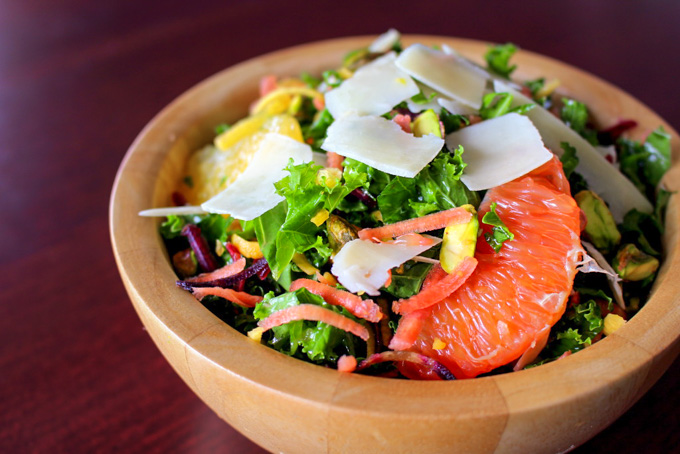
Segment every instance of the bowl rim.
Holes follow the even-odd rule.
[[[375,36],[358,36],[332,39],[290,47],[247,60],[217,73],[186,91],[157,114],[143,129],[127,151],[115,178],[109,208],[111,241],[119,271],[137,311],[142,319],[153,317],[175,335],[186,349],[210,362],[227,374],[233,374],[276,393],[283,393],[316,405],[331,405],[340,410],[398,414],[410,411],[414,416],[459,413],[460,417],[479,418],[480,409],[442,405],[426,409],[392,396],[416,395],[428,401],[465,400],[465,395],[483,389],[497,396],[499,404],[491,413],[505,414],[509,411],[530,413],[538,407],[557,406],[566,399],[587,399],[599,393],[604,387],[613,386],[629,374],[642,374],[647,381],[657,356],[670,353],[671,358],[677,357],[680,332],[675,327],[680,317],[677,292],[663,290],[680,279],[680,247],[675,230],[667,234],[665,241],[675,247],[666,251],[665,259],[651,298],[642,310],[619,331],[575,355],[535,368],[512,373],[451,382],[429,382],[397,380],[337,372],[300,361],[253,342],[215,317],[187,293],[176,288],[172,279],[160,282],[138,274],[140,259],[147,257],[155,275],[167,276],[172,271],[156,228],[157,222],[147,219],[133,219],[151,198],[149,182],[126,187],[137,176],[157,172],[170,143],[151,144],[149,139],[161,137],[153,132],[162,124],[181,114],[194,97],[203,95],[236,74],[261,66],[266,68],[301,52],[317,52],[325,48],[350,50],[368,43]],[[676,130],[634,97],[593,75],[551,58],[521,49],[516,55],[519,74],[524,74],[522,64],[538,62],[558,70],[560,78],[585,80],[591,86],[620,98],[635,109],[631,111],[662,124],[672,137],[674,156],[673,167],[664,180],[680,172],[678,158],[680,140]],[[594,362],[604,369],[615,363],[619,374],[610,378],[600,372],[600,380],[580,380],[581,386],[566,393],[544,394],[542,400],[512,401],[509,392],[525,388],[526,384],[591,373]],[[470,50],[485,49],[487,42],[433,35],[403,35],[403,43],[448,43],[474,59],[482,54],[469,55]],[[215,355],[214,339],[221,339],[228,345],[244,349],[253,361],[269,364],[277,373],[266,372],[267,368],[236,364],[229,354]],[[374,398],[383,405],[366,410],[361,399],[349,398],[338,391],[359,383],[371,390],[379,386],[383,395]],[[173,313],[148,303],[151,294],[162,295],[182,305],[188,316],[186,323],[172,320]],[[667,225],[680,226],[680,200],[673,195],[667,213]],[[143,238],[132,238],[123,221],[133,222],[133,232],[143,232]],[[300,383],[279,379],[281,375],[295,375]],[[665,318],[664,330],[650,328]],[[632,359],[626,353],[636,352]]]

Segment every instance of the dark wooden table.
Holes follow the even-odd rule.
[[[112,258],[107,223],[108,199],[115,172],[129,144],[156,112],[189,87],[223,68],[259,54],[308,41],[348,35],[379,33],[393,26],[404,32],[449,35],[500,42],[512,41],[521,47],[551,56],[587,70],[610,81],[642,100],[678,129],[680,122],[677,79],[680,72],[680,2],[657,0],[641,2],[600,1],[444,2],[346,1],[342,2],[182,0],[109,2],[77,0],[0,0],[0,283],[0,452],[223,452],[254,453],[263,451],[216,417],[179,379],[151,342],[127,297]],[[612,426],[579,449],[579,453],[677,452],[680,442],[678,421],[680,364],[678,360],[653,389]]]

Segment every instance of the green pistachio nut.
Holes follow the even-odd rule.
[[[433,109],[428,109],[420,114],[412,123],[412,131],[415,137],[421,137],[430,134],[432,134],[440,138],[442,137],[440,124],[439,122],[439,118]]]
[[[462,262],[464,258],[474,256],[479,229],[479,223],[475,208],[470,204],[461,206],[474,215],[465,223],[453,224],[445,227],[442,245],[440,252],[440,263],[442,267],[447,273],[451,273]]]
[[[608,253],[614,250],[621,240],[621,235],[617,228],[616,223],[609,209],[606,204],[598,195],[591,191],[587,190],[583,190],[576,194],[574,197],[578,205],[585,214],[587,221],[585,229],[585,234],[587,238],[596,248],[605,253]]]
[[[653,275],[657,270],[659,266],[659,260],[641,251],[633,244],[624,244],[618,251],[613,261],[613,267],[621,278],[626,281],[638,281],[643,280]]]
[[[351,223],[339,216],[331,214],[326,222],[327,228],[327,234],[330,246],[336,254],[346,243],[358,238],[357,230]]]

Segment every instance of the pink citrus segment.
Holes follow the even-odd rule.
[[[488,191],[479,211],[480,222],[493,201],[497,203],[496,213],[514,235],[514,240],[505,242],[499,253],[495,253],[482,236],[478,241],[475,256],[478,262],[477,268],[460,288],[432,308],[432,316],[426,320],[412,350],[429,356],[445,365],[459,378],[470,378],[504,365],[518,358],[531,347],[548,328],[555,324],[564,312],[582,250],[579,238],[580,226],[580,211],[571,195],[559,161],[555,158],[529,174]],[[435,339],[440,339],[445,344],[444,348],[435,350],[432,346]],[[480,223],[484,233],[491,231],[490,226]],[[412,369],[407,375],[415,375]]]
[[[447,273],[435,282],[430,282],[427,287],[423,289],[417,294],[407,299],[401,299],[393,303],[393,311],[398,314],[405,314],[430,307],[448,296],[461,286],[470,276],[473,272],[477,264],[477,260],[471,257],[467,257],[449,274]],[[435,269],[441,267],[440,265],[436,265]]]

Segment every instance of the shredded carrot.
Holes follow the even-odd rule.
[[[334,168],[338,169],[343,170],[343,166],[342,164],[345,158],[342,156],[332,151],[328,151],[326,155],[327,157],[326,167]]]
[[[440,266],[442,265],[437,265],[432,267],[425,279],[422,286],[421,291],[426,289],[435,283],[440,281],[446,277],[448,273]]]
[[[325,101],[324,97],[320,96],[318,97],[314,97],[312,102],[314,106],[317,110],[322,111],[325,107]]]
[[[383,286],[385,287],[389,287],[391,285],[392,279],[392,271],[390,270],[388,270],[388,277]]]
[[[358,232],[359,238],[365,240],[379,240],[396,237],[409,233],[417,233],[441,229],[453,224],[468,222],[473,215],[463,207],[458,207],[447,210],[434,213],[418,218],[414,218],[375,228],[363,229]]]
[[[411,133],[412,132],[411,125],[411,119],[410,115],[397,114],[392,120],[393,121],[399,125],[403,131],[407,133]]]
[[[303,287],[312,293],[321,297],[329,304],[342,306],[355,316],[362,318],[375,323],[379,322],[383,317],[380,307],[370,299],[365,300],[352,293],[338,289],[314,280],[302,278],[292,282],[289,290],[293,292]]]
[[[366,341],[370,337],[366,327],[354,321],[347,317],[330,310],[323,307],[311,304],[301,304],[296,306],[292,306],[273,313],[268,317],[258,322],[259,327],[266,331],[274,327],[298,320],[320,321],[353,334]]]
[[[453,271],[442,278],[438,281],[428,284],[427,288],[422,289],[419,293],[407,299],[398,300],[393,303],[393,312],[400,314],[405,314],[434,305],[448,296],[456,290],[470,277],[477,265],[477,260],[472,257],[466,257]],[[442,266],[436,264],[435,268]]]
[[[337,362],[337,370],[341,372],[350,373],[354,372],[357,366],[357,361],[355,357],[351,355],[342,355]]]
[[[401,317],[396,331],[390,342],[388,347],[393,350],[401,351],[410,348],[418,337],[423,326],[425,319],[430,316],[431,311],[427,309],[423,309],[421,310],[416,310]]]
[[[232,263],[211,272],[199,274],[199,275],[194,277],[185,279],[185,282],[194,283],[207,282],[232,276],[242,271],[245,267],[246,262],[245,258],[240,258]]]
[[[209,295],[217,296],[225,299],[233,303],[241,306],[250,308],[254,306],[263,299],[261,296],[251,295],[245,292],[236,291],[231,289],[218,287],[194,287],[191,291],[196,299],[200,300]]]

